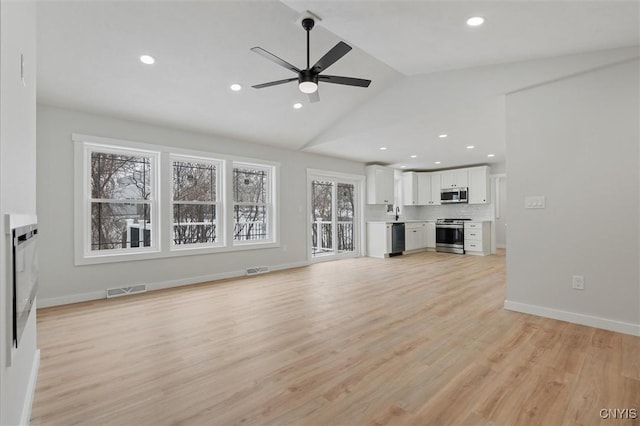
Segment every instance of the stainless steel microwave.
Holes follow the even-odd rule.
[[[449,188],[441,190],[441,204],[456,203],[468,203],[468,188],[465,187],[461,188]]]

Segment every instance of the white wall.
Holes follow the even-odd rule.
[[[597,70],[511,94],[507,98],[507,145],[508,167],[507,212],[509,219],[507,270],[507,308],[640,335],[640,315],[639,140],[639,65],[637,60]],[[542,195],[546,197],[546,209],[524,209],[526,195]],[[585,291],[571,289],[572,275],[584,275]]]
[[[507,224],[507,177],[500,177],[498,178],[492,179],[492,185],[494,188],[495,195],[494,200],[496,211],[495,227],[496,243],[496,248],[506,248],[507,237],[506,237],[508,229]]]
[[[164,128],[48,106],[38,105],[38,132],[37,148],[38,170],[38,209],[41,233],[40,240],[40,306],[104,297],[105,289],[142,283],[153,284],[158,287],[194,282],[238,274],[252,266],[285,267],[307,263],[307,256],[306,169],[311,168],[360,175],[364,175],[364,164],[316,155],[230,140],[217,137]],[[281,246],[277,248],[178,257],[153,260],[120,262],[100,265],[74,266],[73,249],[73,150],[72,133],[78,133],[241,156],[280,162],[280,206]]]
[[[12,287],[10,261],[10,240],[6,234],[5,214],[12,213],[36,215],[36,163],[35,159],[36,143],[35,105],[36,101],[35,55],[36,51],[35,30],[35,5],[31,2],[2,2],[0,4],[0,50],[1,54],[0,85],[0,211],[3,216],[0,220],[0,234],[2,238],[0,245],[0,361],[0,425],[14,425],[28,422],[39,358],[36,348],[36,336],[35,309],[30,315],[18,349],[12,349]],[[20,54],[24,55],[25,85],[21,81]]]

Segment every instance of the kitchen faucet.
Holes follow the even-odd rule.
[[[395,220],[398,221],[399,219],[399,206],[397,206],[395,210],[396,214],[395,215]]]

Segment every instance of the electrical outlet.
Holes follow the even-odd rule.
[[[574,275],[572,278],[572,288],[578,290],[584,290],[584,276]]]

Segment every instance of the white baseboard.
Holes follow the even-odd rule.
[[[40,351],[38,348],[35,352],[27,390],[27,392],[21,415],[20,425],[29,425],[31,416],[32,407],[34,399],[36,388],[38,374],[40,362]]]
[[[204,275],[150,283],[144,283],[150,291],[196,284],[212,281],[247,276],[246,270],[238,270],[221,273]],[[37,300],[37,307],[42,308],[69,304],[102,299],[106,298],[106,289],[104,290],[78,294]],[[307,261],[269,266],[270,271],[276,271],[307,266],[311,263]],[[123,285],[134,285],[143,283],[131,283]]]
[[[506,249],[506,244],[496,244],[496,248],[502,249]]]
[[[37,300],[37,308],[43,308],[62,305],[77,303],[106,298],[106,290],[102,291],[97,291],[57,297],[49,298],[42,298]]]
[[[504,305],[504,309],[559,320],[588,326],[622,333],[636,336],[640,336],[640,324],[629,323],[610,319],[561,310],[535,305],[505,300]]]

